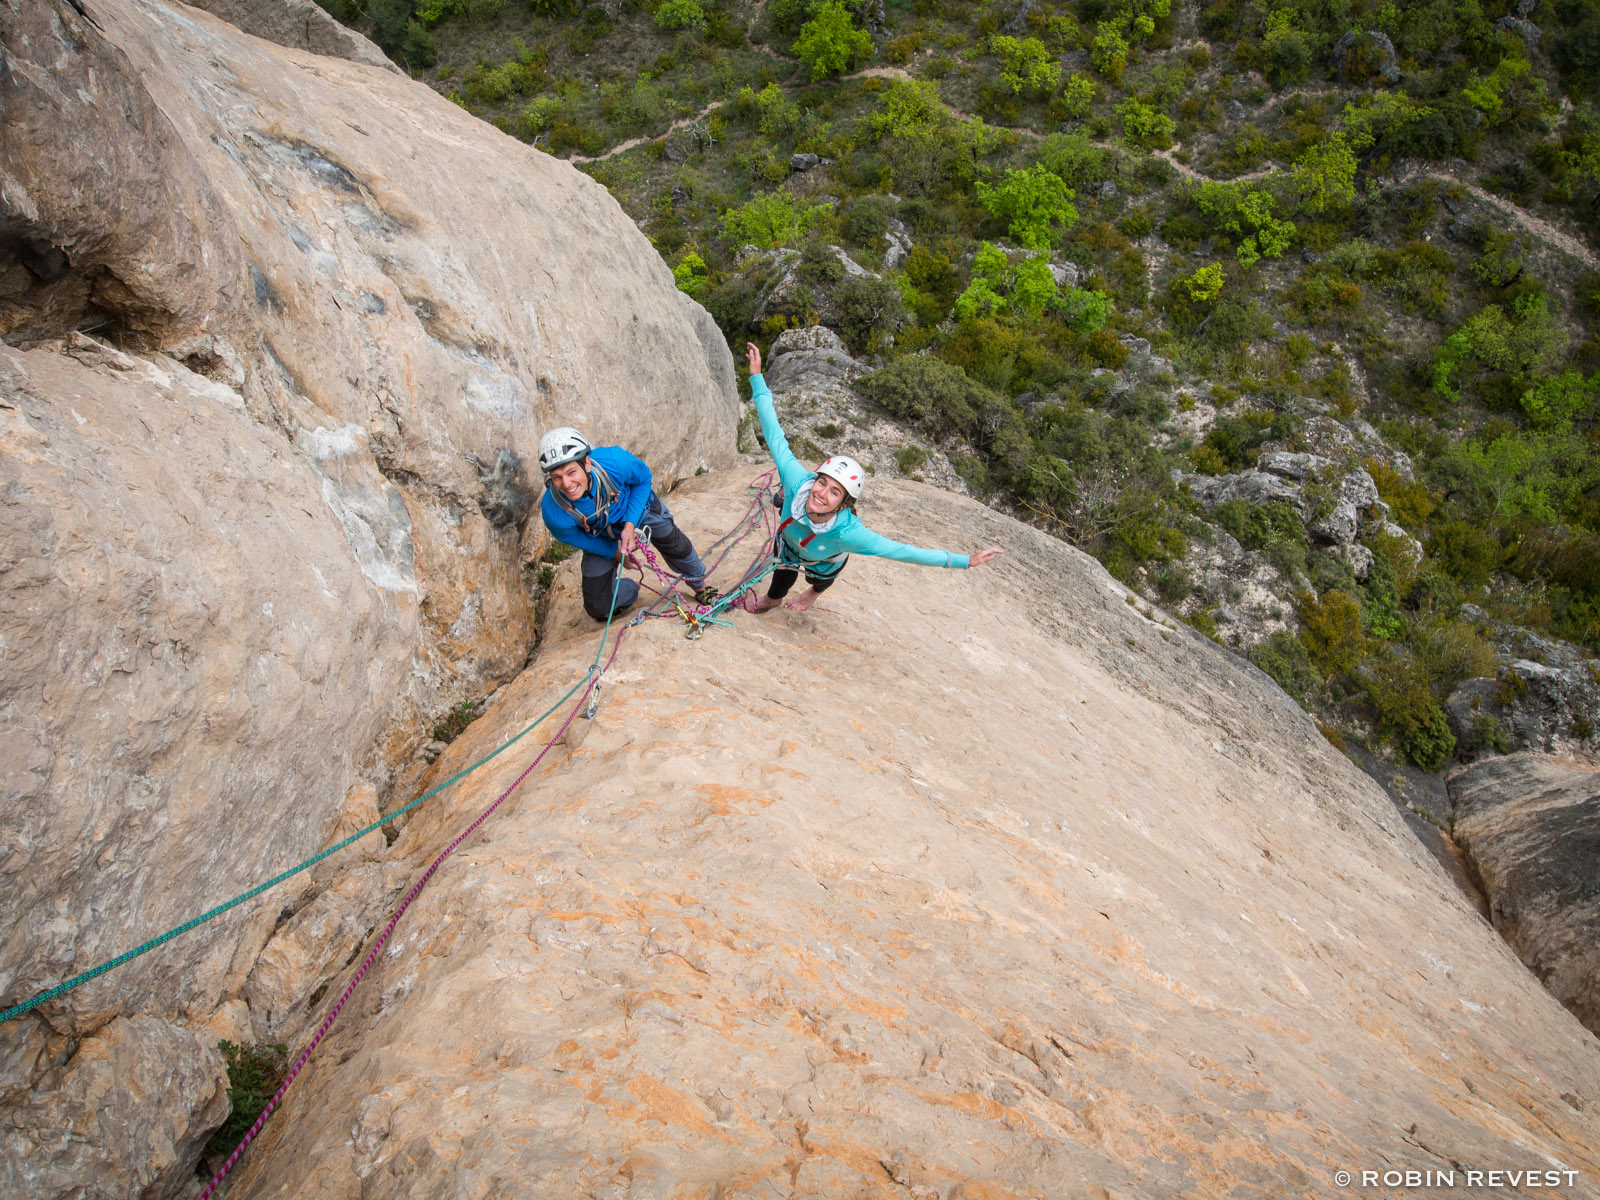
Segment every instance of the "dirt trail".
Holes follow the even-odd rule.
[[[675,120],[664,132],[631,138],[597,156],[573,156],[566,161],[576,164],[591,163],[608,159],[646,143],[670,136],[676,130],[703,119],[716,109],[731,102],[725,98],[711,102],[695,113]],[[904,68],[895,66],[872,66],[831,79],[805,82],[787,87],[786,91],[799,91],[858,78],[875,77],[913,78]],[[764,45],[752,43],[752,48],[778,56]],[[953,113],[964,118],[965,114],[951,108]]]
[[[1600,271],[1600,257],[1577,236],[1501,197],[1448,173],[1412,168],[1396,177],[1399,184],[1423,177],[1461,186],[1479,201],[1495,209],[1524,231],[1592,269]],[[1267,167],[1222,180],[1204,174],[1176,159],[1182,144],[1176,144],[1170,149],[1156,150],[1151,153],[1171,165],[1181,177],[1194,182],[1249,183],[1265,178],[1279,168]],[[647,142],[671,135],[676,130],[700,120],[728,101],[720,100],[706,106],[696,113],[674,121],[664,133],[631,138],[599,156],[573,156],[569,161],[578,164],[601,161],[625,152]],[[901,66],[879,66],[867,67],[835,79],[797,84],[787,90],[798,91],[830,83],[868,77],[914,79],[911,73]],[[946,108],[960,120],[970,119],[970,115],[946,103]],[[1036,135],[1032,130],[1018,129],[1014,132]]]
[[[1395,181],[1402,184],[1421,177],[1461,186],[1477,200],[1495,209],[1524,231],[1593,269],[1600,270],[1600,257],[1575,235],[1501,197],[1448,173],[1411,168],[1399,175]],[[1184,178],[1197,182],[1222,182],[1239,183],[1259,180],[1272,173],[1276,168],[1265,168],[1223,180],[1203,174],[1176,159],[1175,154],[1180,145],[1170,150],[1157,150],[1152,153],[1167,162]]]
[[[1528,233],[1583,263],[1591,269],[1600,270],[1600,257],[1577,237],[1563,230],[1547,220],[1531,213],[1510,201],[1489,192],[1478,186],[1443,172],[1412,170],[1400,176],[1401,183],[1420,177],[1462,186],[1477,200],[1494,208]]]
[[[1276,168],[1264,168],[1224,180],[1218,180],[1213,177],[1202,174],[1176,158],[1175,154],[1182,148],[1181,143],[1175,145],[1170,149],[1152,151],[1152,155],[1165,161],[1170,165],[1183,177],[1196,182],[1249,182],[1264,178]]]

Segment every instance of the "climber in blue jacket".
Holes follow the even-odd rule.
[[[698,604],[712,603],[718,592],[705,584],[706,569],[689,538],[676,525],[671,514],[653,490],[651,471],[644,462],[620,447],[592,447],[579,431],[564,427],[545,434],[540,444],[540,464],[546,483],[540,506],[544,523],[554,537],[583,551],[581,564],[583,604],[587,613],[600,622],[634,604],[640,587],[631,578],[616,582],[617,567],[625,561],[635,566],[641,527],[672,571],[684,577]]]
[[[864,470],[854,459],[843,455],[829,456],[814,472],[801,463],[790,450],[762,372],[761,354],[755,343],[746,343],[753,399],[764,438],[778,470],[782,489],[782,515],[773,551],[778,561],[767,596],[758,602],[755,611],[767,611],[782,601],[803,571],[809,587],[784,605],[796,611],[805,611],[835,582],[852,552],[921,565],[958,568],[980,565],[1004,553],[1000,547],[990,547],[969,555],[907,545],[887,539],[867,528],[852,511],[863,490]]]

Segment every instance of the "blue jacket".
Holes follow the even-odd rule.
[[[605,557],[616,557],[621,527],[625,522],[638,525],[652,493],[652,474],[645,463],[622,448],[613,446],[592,448],[589,461],[602,467],[617,487],[617,494],[604,514],[596,514],[596,487],[591,469],[589,492],[577,501],[568,501],[577,512],[590,519],[586,530],[557,499],[553,487],[547,482],[540,506],[544,523],[556,539],[587,552]]]
[[[795,516],[782,528],[783,562],[800,565],[839,560],[851,553],[879,556],[919,565],[964,568],[969,566],[968,556],[942,550],[921,548],[892,541],[868,529],[851,510],[841,509],[826,532],[817,532],[807,514],[793,515],[798,490],[817,477],[791,452],[777,416],[769,388],[761,374],[751,376],[753,398],[761,428],[780,477],[784,496],[783,517]]]

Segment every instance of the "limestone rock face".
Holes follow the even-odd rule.
[[[676,618],[627,631],[599,705],[431,880],[269,1131],[243,1162],[237,1197],[839,1197],[1343,1197],[1334,1172],[1515,1161],[1580,1173],[1547,1193],[1576,1200],[1600,1170],[1600,1043],[1539,986],[1409,834],[1393,806],[1267,678],[1129,595],[1085,555],[963,498],[880,476],[863,497],[863,519],[887,536],[960,551],[999,542],[1009,554],[965,573],[857,557],[809,614],[777,610],[688,642]],[[573,565],[561,568],[542,656],[434,767],[452,773],[544,711],[592,662],[598,628],[580,614]],[[390,851],[418,870],[524,770],[532,745],[421,810]],[[681,525],[702,545],[728,530],[747,505],[743,476],[692,480],[672,497]],[[714,580],[744,567],[747,543]]]
[[[0,905],[10,914],[0,970],[7,1005],[151,937],[318,850],[353,775],[386,719],[368,689],[403,691],[410,669],[402,651],[418,638],[418,581],[407,557],[358,559],[317,475],[280,434],[248,416],[239,394],[178,364],[127,357],[76,335],[66,351],[0,349],[0,558],[3,563],[0,788],[4,795]],[[46,1007],[52,1025],[80,1035],[143,1005],[201,1020],[240,981],[234,950],[253,959],[276,916],[270,905],[237,910],[175,952],[150,953]]]
[[[212,1038],[151,1017],[116,1018],[78,1046],[65,1067],[47,1065],[50,1048],[40,1045],[33,1089],[20,1092],[0,1131],[0,1189],[6,1196],[48,1200],[124,1200],[128,1197],[157,1200],[193,1194],[193,1164],[210,1133],[229,1113],[226,1070]],[[0,1026],[0,1045],[37,1032],[36,1023]]]
[[[1450,777],[1449,786],[1456,813],[1455,838],[1464,846],[1482,882],[1495,924],[1526,964],[1589,1029],[1600,1033],[1600,765],[1534,753],[1520,753],[1479,762]]]
[[[392,71],[398,69],[369,38],[343,25],[312,0],[193,0],[193,6],[210,12],[245,32],[278,44],[318,54],[343,58]]]
[[[93,0],[91,23],[64,0],[0,4],[0,565],[0,912],[0,1004],[8,1005],[153,936],[308,856],[426,769],[413,753],[435,717],[520,671],[535,633],[527,567],[546,542],[533,507],[538,436],[553,423],[580,425],[599,443],[629,442],[651,463],[662,483],[732,461],[737,408],[731,360],[705,313],[674,288],[667,267],[603,189],[567,166],[520,145],[395,71],[271,45],[196,9],[155,0]],[[7,1037],[86,1038],[120,1015],[128,1054],[143,1061],[167,1034],[130,1018],[139,1012],[197,1028],[243,986],[276,920],[305,908],[316,888],[304,881],[275,893],[44,1007]],[[155,1159],[85,1168],[119,1196],[153,1187],[168,1163],[139,1130],[119,1145]],[[31,1099],[6,1117],[14,1136],[45,1137],[62,1119]],[[313,955],[283,991],[303,1010],[331,966]],[[323,913],[349,943],[368,930],[356,916]],[[25,1097],[44,1084],[26,1071],[0,1085]],[[85,1051],[56,1048],[69,1075]]]

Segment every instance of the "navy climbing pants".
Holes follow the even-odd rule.
[[[705,568],[691,541],[676,525],[670,512],[653,492],[638,523],[641,531],[648,528],[652,545],[670,570],[683,577],[691,588],[698,589],[704,583]],[[584,552],[581,563],[584,610],[595,620],[604,621],[614,612],[620,613],[633,605],[638,598],[639,586],[634,580],[625,578],[617,582],[618,559]],[[614,586],[616,590],[615,609],[611,607]]]

